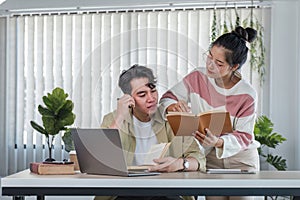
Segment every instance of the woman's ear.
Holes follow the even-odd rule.
[[[239,64],[234,64],[236,65],[232,66],[232,69],[231,67],[233,75],[240,80],[242,77],[242,76],[239,70],[238,71],[239,67]]]

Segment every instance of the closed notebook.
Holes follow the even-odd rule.
[[[171,112],[166,115],[168,121],[173,131],[174,135],[179,136],[190,136],[197,130],[205,134],[204,128],[208,128],[214,135],[221,136],[219,135],[233,132],[232,125],[230,117],[229,112],[225,111],[210,111],[208,112],[200,113],[196,115],[195,114],[179,112]]]
[[[71,174],[75,174],[74,165],[75,164],[48,164],[37,162],[33,162],[31,163],[30,164],[30,170],[33,174],[34,173],[42,175],[61,175],[65,174],[67,175]]]

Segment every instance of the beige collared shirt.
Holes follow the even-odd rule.
[[[205,171],[206,167],[205,158],[204,154],[201,152],[197,143],[191,135],[191,137],[185,136],[184,138],[180,136],[178,137],[174,137],[173,133],[167,121],[164,120],[160,112],[156,112],[152,119],[153,124],[152,125],[153,132],[155,133],[158,143],[166,143],[171,142],[171,145],[169,151],[165,156],[171,156],[177,158],[182,157],[183,154],[186,157],[193,157],[198,161],[199,165],[198,170]],[[133,122],[133,118],[131,114],[131,117],[126,118],[123,123],[119,130],[121,138],[123,150],[124,150],[125,154],[126,161],[128,165],[132,165],[134,158],[134,153],[136,149],[136,139],[134,131]],[[101,127],[107,128],[113,123],[116,112],[114,111],[104,116],[103,121]]]

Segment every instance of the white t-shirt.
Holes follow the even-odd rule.
[[[152,145],[158,143],[157,139],[153,131],[152,126],[152,121],[146,122],[142,122],[133,116],[134,132],[135,132],[136,142],[136,146],[134,158],[133,165],[142,165],[144,162],[145,155],[146,155]]]

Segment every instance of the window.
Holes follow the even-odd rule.
[[[158,91],[160,95],[196,67],[203,66],[201,54],[209,48],[213,9],[199,9],[183,10],[144,11],[73,14],[25,15],[7,17],[6,22],[7,33],[6,38],[7,77],[6,94],[6,138],[4,145],[9,148],[6,156],[7,162],[3,166],[8,174],[27,168],[29,162],[42,160],[48,155],[45,140],[41,134],[34,131],[30,125],[30,119],[42,123],[37,108],[42,102],[42,96],[51,91],[56,87],[62,87],[75,104],[76,121],[74,126],[83,127],[99,127],[103,116],[114,109],[116,105],[115,99],[121,94],[117,86],[118,75],[125,69],[136,63],[147,66],[153,69],[158,79]],[[242,75],[256,86],[259,95],[260,89],[258,75],[249,68],[249,62],[243,66]],[[253,10],[257,18],[264,24],[269,24],[270,8],[257,8]],[[67,156],[63,149],[63,144],[60,137],[56,137],[54,159],[61,160]],[[241,21],[249,15],[250,9],[239,7],[238,11],[241,17]],[[226,9],[227,14],[233,18],[235,9]],[[224,9],[217,9],[219,16],[224,14]]]

